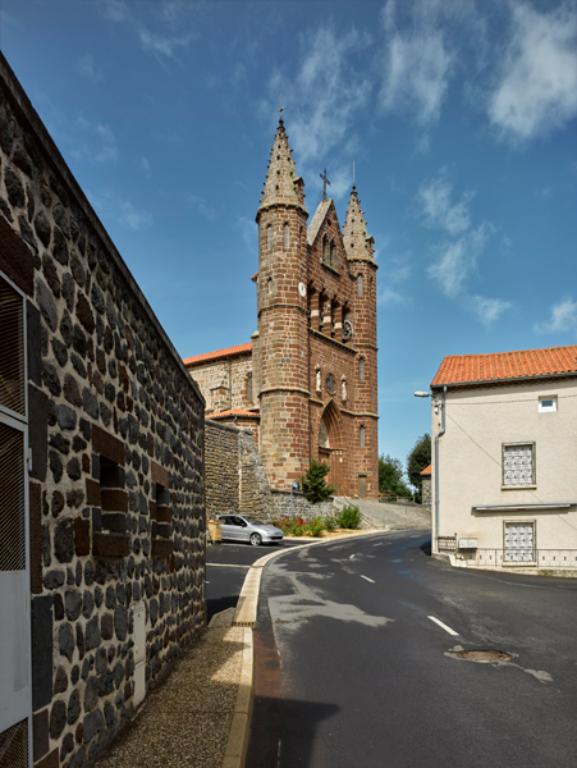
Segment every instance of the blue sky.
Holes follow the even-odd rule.
[[[256,326],[254,287],[249,278],[257,268],[255,214],[280,103],[312,216],[320,196],[320,171],[326,166],[342,223],[355,162],[357,186],[378,253],[380,451],[404,459],[418,436],[429,429],[429,405],[412,397],[413,390],[426,388],[443,356],[577,343],[577,5],[574,1],[430,0],[423,2],[237,2],[0,0],[0,45],[71,168],[183,357],[246,341]]]

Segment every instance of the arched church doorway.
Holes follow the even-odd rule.
[[[340,415],[338,410],[333,401],[330,401],[324,411],[319,424],[318,447],[319,461],[326,463],[329,467],[329,473],[327,477],[327,483],[335,488],[336,493],[342,493],[342,481],[343,451],[340,424]]]

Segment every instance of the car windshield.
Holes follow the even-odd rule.
[[[263,524],[262,523],[262,521],[260,521],[254,518],[250,517],[243,517],[244,520],[249,523],[253,525]]]

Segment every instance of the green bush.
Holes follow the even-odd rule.
[[[325,529],[329,532],[335,531],[337,527],[338,527],[337,522],[334,516],[328,516],[324,517],[324,521]]]
[[[312,460],[306,475],[301,479],[301,485],[303,494],[308,501],[314,504],[328,499],[333,493],[335,489],[331,486],[327,485],[325,478],[329,471],[328,465]]]
[[[315,537],[320,537],[322,533],[325,529],[325,524],[323,518],[318,516],[309,521],[306,527],[306,534]]]
[[[361,525],[361,515],[357,506],[346,506],[337,514],[336,519],[338,526],[344,529],[359,529]]]

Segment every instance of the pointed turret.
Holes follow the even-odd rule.
[[[281,118],[279,122],[269,159],[267,173],[260,199],[259,211],[274,205],[281,205],[294,206],[306,210],[304,206],[304,185],[302,180],[297,174],[283,119]]]
[[[349,201],[343,235],[345,248],[348,260],[361,260],[374,262],[374,239],[368,233],[366,220],[361,207],[355,184],[353,185]]]

